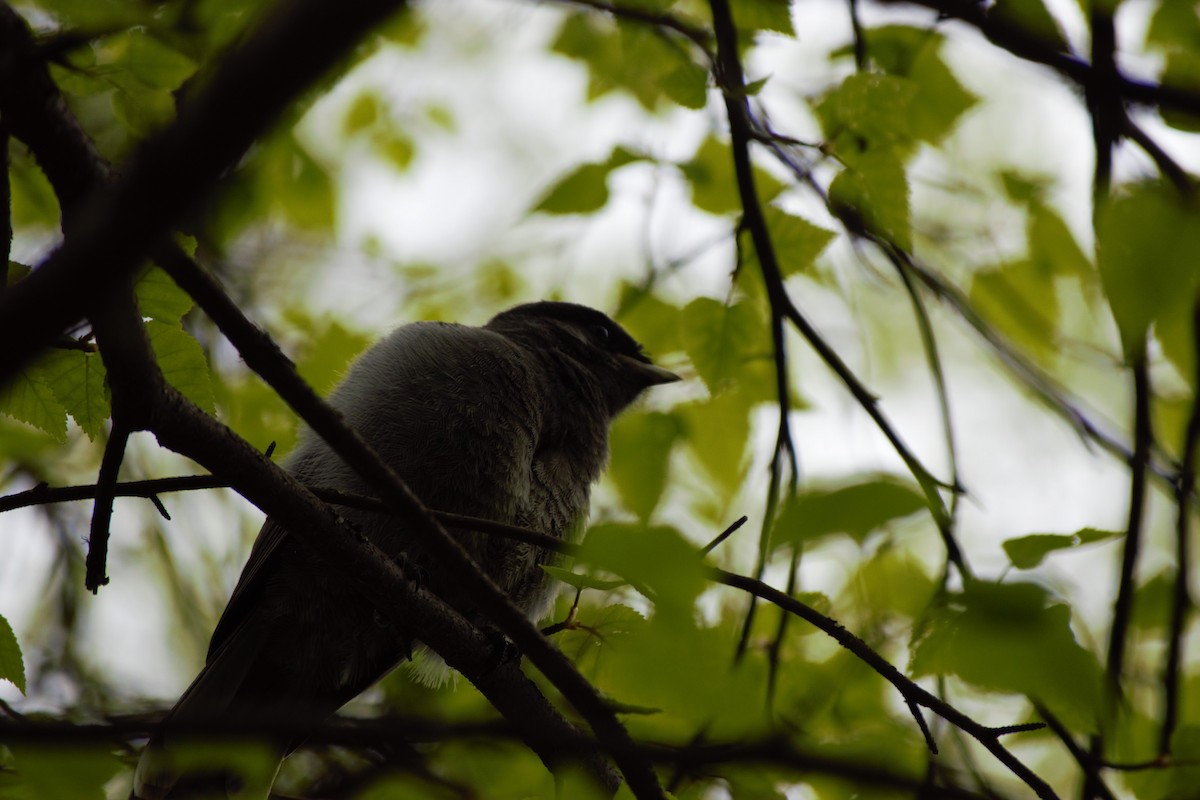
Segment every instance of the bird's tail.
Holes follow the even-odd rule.
[[[213,738],[202,739],[206,726],[219,724],[242,712],[235,706],[251,668],[258,659],[261,640],[244,630],[232,636],[205,666],[149,741],[136,767],[131,800],[183,800],[187,798],[264,798],[288,746],[267,745],[265,752],[212,744]],[[256,780],[231,772],[229,766],[240,762],[255,766]],[[273,767],[262,769],[265,757],[274,758]],[[269,771],[265,787],[258,789],[264,771]],[[214,763],[226,765],[218,769],[211,768]]]

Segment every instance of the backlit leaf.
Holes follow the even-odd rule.
[[[811,489],[797,494],[786,502],[774,527],[774,539],[777,544],[793,544],[809,542],[831,534],[844,533],[861,542],[869,534],[890,522],[913,514],[926,508],[924,496],[918,487],[890,476],[877,476],[870,479],[841,486]]]

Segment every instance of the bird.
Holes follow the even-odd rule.
[[[514,306],[479,326],[427,321],[402,324],[354,361],[328,401],[429,508],[529,528],[569,542],[579,539],[588,515],[590,491],[607,464],[610,423],[650,387],[680,380],[678,375],[653,363],[633,336],[602,312],[580,304],[546,300]],[[390,619],[403,618],[403,608],[385,616],[371,607],[270,517],[264,523],[212,637],[204,666],[148,743],[136,767],[132,798],[145,800],[185,797],[220,780],[219,791],[240,797],[236,778],[190,774],[174,765],[169,754],[172,724],[226,719],[287,721],[301,726],[319,723],[416,652],[425,666],[417,678],[437,683],[445,664]],[[533,622],[546,617],[560,588],[541,566],[559,563],[561,556],[532,544],[450,528],[474,561]],[[419,536],[388,514],[339,506],[339,514],[387,553],[398,554],[419,573],[422,584],[469,619],[480,617],[451,573],[427,553]],[[303,483],[369,495],[367,484],[319,437],[305,429],[283,466]],[[279,762],[301,742],[295,736],[277,744]]]

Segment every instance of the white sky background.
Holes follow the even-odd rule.
[[[648,117],[630,98],[615,94],[585,106],[586,73],[580,64],[544,52],[556,28],[557,8],[506,0],[443,0],[425,4],[429,28],[419,51],[383,51],[340,86],[301,123],[314,153],[345,175],[337,244],[322,256],[340,263],[310,286],[304,269],[266,276],[263,281],[307,284],[311,303],[364,330],[381,334],[401,320],[394,263],[430,263],[452,283],[489,256],[507,259],[527,277],[530,300],[556,289],[572,300],[612,308],[618,279],[642,275],[648,252],[659,263],[688,252],[729,228],[727,223],[689,210],[686,189],[666,172],[639,165],[613,175],[610,208],[590,222],[529,217],[527,212],[555,178],[581,162],[605,158],[615,144],[631,146],[665,159],[685,160],[712,127],[717,101],[704,111]],[[1032,403],[1004,377],[991,357],[953,316],[935,309],[948,374],[965,484],[973,495],[963,503],[959,534],[978,573],[995,577],[1006,565],[1001,540],[1032,532],[1070,532],[1085,526],[1118,529],[1124,525],[1128,477],[1110,456],[1089,453],[1065,424]],[[1089,209],[1092,151],[1088,118],[1073,91],[1041,69],[1022,65],[976,36],[954,37],[945,54],[958,78],[982,98],[945,146],[953,161],[968,165],[1001,164],[1056,177],[1055,199],[1086,251],[1090,248]],[[841,241],[826,254],[851,290],[849,304],[805,281],[791,285],[796,301],[872,389],[913,449],[944,475],[940,422],[906,301],[884,270],[873,280]],[[144,502],[117,500],[109,585],[91,600],[81,647],[104,673],[122,678],[133,694],[173,699],[190,679],[202,654],[172,652],[164,634],[165,612],[144,602],[162,593],[138,568],[145,524],[162,524]],[[806,480],[903,467],[872,424],[805,346],[793,337],[792,353],[810,409],[795,415],[795,433]],[[817,139],[817,128],[793,98],[817,93],[829,84],[827,51],[849,42],[850,30],[842,0],[797,0],[794,12],[799,41],[778,38],[761,47],[747,69],[750,79],[772,75],[762,97],[782,131]],[[208,551],[227,597],[246,554],[247,532],[257,526],[258,512],[199,494],[166,498],[173,515],[168,538],[197,569]],[[4,515],[0,549],[0,612],[12,622],[24,647],[37,638],[31,587],[42,586],[52,553],[45,524],[29,509]],[[345,109],[365,84],[385,94],[417,143],[417,157],[409,171],[398,174],[357,148],[332,141]],[[1102,637],[1119,545],[1052,557],[1040,576],[1077,600]],[[725,295],[732,250],[722,244],[684,269],[663,288],[677,299]],[[914,209],[961,211],[939,185],[955,165],[923,157],[912,171]],[[1124,420],[1128,390],[1123,382],[1102,379],[1112,365],[1099,362],[1079,373],[1109,419]],[[807,560],[802,580],[810,588],[838,589],[854,551],[835,547]],[[1020,246],[1023,221],[999,205],[971,222],[994,232],[999,253]],[[1191,137],[1151,130],[1184,165],[1200,171],[1200,149]],[[154,456],[153,441],[143,437],[146,472],[166,476],[186,471],[177,459]],[[759,469],[746,492],[743,512],[758,526],[766,475]],[[423,120],[421,110],[434,104],[448,108],[456,126],[450,134]],[[1119,175],[1150,174],[1145,157],[1133,154],[1118,159]],[[891,320],[884,336],[864,334],[855,320],[864,314]],[[1057,0],[1073,35],[1082,28],[1075,0]],[[1152,3],[1128,0],[1119,21],[1144,19]],[[764,413],[756,443],[765,452],[773,435],[773,421]],[[85,537],[87,506],[77,506],[74,537]],[[745,567],[756,532],[734,543]],[[53,691],[25,707],[70,702]],[[15,688],[0,683],[0,698],[22,705]],[[482,322],[483,308],[464,308],[462,321]],[[921,533],[913,546],[938,547],[936,539]],[[941,551],[924,549],[925,563],[939,563]],[[378,256],[363,255],[369,238],[379,244]],[[880,18],[867,3],[866,22]],[[1152,550],[1144,574],[1154,572]]]

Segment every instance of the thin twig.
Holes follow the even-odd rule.
[[[1131,464],[1129,507],[1117,596],[1115,603],[1106,665],[1110,698],[1115,701],[1120,695],[1127,637],[1136,585],[1136,568],[1145,513],[1146,466],[1153,437],[1151,422],[1152,394],[1144,340],[1130,358],[1134,392],[1134,457]]]
[[[106,574],[106,568],[111,519],[115,494],[114,490],[130,433],[125,426],[114,423],[107,441],[99,470],[89,534],[85,585],[94,595],[102,585],[107,585],[109,580]]]
[[[934,384],[937,397],[950,472],[950,480],[955,488],[951,493],[949,508],[945,518],[939,521],[938,527],[947,555],[947,561],[955,566],[964,581],[972,580],[974,575],[956,538],[955,529],[959,499],[962,493],[955,435],[945,375],[936,339],[925,303],[907,270],[893,262],[912,303],[925,355]],[[943,587],[948,576],[948,570],[943,572]]]
[[[1176,510],[1175,562],[1176,566],[1169,624],[1168,645],[1163,672],[1163,720],[1159,738],[1158,751],[1161,758],[1171,754],[1171,741],[1177,725],[1179,712],[1179,693],[1186,624],[1192,608],[1190,592],[1191,571],[1190,560],[1190,527],[1192,499],[1195,493],[1197,446],[1200,441],[1200,399],[1193,397],[1191,409],[1181,448],[1181,469],[1175,492]],[[1192,326],[1192,343],[1196,361],[1194,377],[1195,386],[1200,387],[1200,300],[1193,305]]]
[[[702,556],[706,556],[747,522],[748,517],[743,515],[714,538],[699,551]]]
[[[1076,741],[1064,724],[1048,709],[1039,704],[1034,704],[1038,714],[1045,720],[1047,725],[1068,751],[1085,775],[1085,783],[1094,788],[1096,795],[1104,800],[1116,800],[1110,789],[1104,782],[1095,762],[1091,757]]]

